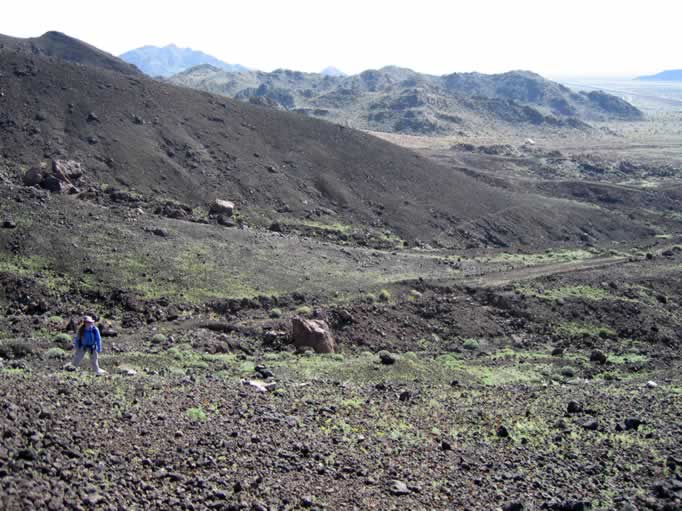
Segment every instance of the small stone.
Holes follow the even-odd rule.
[[[389,489],[392,494],[398,496],[405,495],[410,493],[406,483],[399,480],[392,480],[389,485]]]
[[[580,425],[585,429],[591,431],[596,431],[598,428],[598,422],[595,418],[591,420],[587,421]]]
[[[573,414],[580,413],[582,410],[582,405],[576,401],[570,401],[567,406],[567,411],[569,414]]]
[[[99,118],[98,117],[94,112],[90,112],[87,117],[87,122],[99,122]]]
[[[524,511],[525,509],[524,505],[522,503],[518,502],[514,502],[508,504],[503,507],[503,511]]]
[[[17,225],[13,220],[9,219],[5,219],[2,224],[2,227],[5,228],[9,229],[13,229],[17,227]]]
[[[384,351],[383,351],[379,353],[380,362],[384,365],[392,365],[396,363],[397,359],[397,357],[391,353]]]
[[[648,381],[646,384],[647,387],[650,388],[655,388],[659,385],[654,381]]]
[[[401,392],[399,396],[399,400],[402,402],[406,402],[412,399],[412,392],[406,390],[402,392]]]
[[[452,449],[452,445],[449,441],[445,440],[442,440],[440,446],[441,450],[446,451],[451,451]]]
[[[590,356],[590,360],[591,362],[595,362],[601,364],[605,364],[607,361],[607,357],[604,353],[599,350],[593,350]]]
[[[36,461],[38,458],[36,451],[30,448],[26,448],[24,449],[20,449],[17,453],[17,459],[28,461]]]
[[[557,347],[552,350],[551,355],[559,357],[563,355],[564,351],[564,349],[559,347]]]
[[[624,422],[625,430],[627,431],[632,430],[636,430],[644,423],[638,418],[627,418]]]

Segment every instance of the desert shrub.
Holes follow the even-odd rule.
[[[164,334],[158,333],[151,338],[151,342],[154,344],[160,344],[165,342],[167,338]]]
[[[67,357],[67,352],[61,348],[57,347],[53,347],[49,349],[48,349],[45,354],[46,358],[51,359],[63,359]]]
[[[295,311],[296,314],[303,316],[308,316],[312,314],[312,308],[308,306],[299,306]]]
[[[65,333],[59,333],[53,338],[53,342],[54,342],[61,345],[70,345],[72,341],[72,337],[69,334]]]
[[[270,317],[274,319],[280,318],[282,315],[282,310],[278,308],[273,308],[270,312]]]
[[[48,318],[48,322],[52,324],[57,324],[62,323],[65,321],[64,320],[61,316],[57,315],[53,315]]]
[[[191,408],[187,409],[186,413],[189,418],[193,421],[199,422],[200,421],[207,421],[208,417],[205,411],[199,407]]]
[[[560,374],[565,377],[570,378],[574,377],[576,375],[576,371],[574,367],[570,366],[564,366],[560,368]]]
[[[478,340],[474,339],[468,339],[464,341],[463,348],[472,351],[477,350],[480,348],[480,344]]]
[[[377,299],[376,295],[375,295],[372,293],[368,293],[366,296],[366,301],[369,303],[375,303]]]
[[[382,302],[387,302],[389,301],[391,297],[391,293],[386,289],[382,289],[379,294],[379,300]]]
[[[0,344],[0,358],[11,359],[21,359],[33,353],[33,347],[26,341],[16,340],[12,340]]]

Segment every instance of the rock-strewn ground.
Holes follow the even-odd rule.
[[[125,327],[114,311],[111,328],[119,335],[106,338],[102,365],[110,371],[106,378],[61,369],[71,353],[58,348],[52,334],[65,326],[56,319],[17,313],[5,328],[0,386],[0,484],[4,509],[558,509],[680,509],[681,501],[681,435],[682,387],[679,352],[679,254],[672,255],[490,287],[484,282],[448,287],[415,282],[415,289],[396,288],[372,305],[357,301],[308,309],[286,307],[278,314],[263,306],[220,315],[193,310],[181,312],[177,320]],[[315,314],[331,322],[341,351],[331,355],[293,354],[285,330],[289,316]],[[276,382],[268,393],[244,381]]]

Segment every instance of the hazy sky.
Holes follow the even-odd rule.
[[[280,67],[316,72],[331,64],[349,73],[393,64],[427,73],[442,74],[458,71],[502,72],[512,69],[527,69],[549,76],[593,75],[635,75],[682,67],[682,0],[495,0],[405,1],[341,0],[175,1],[122,0],[105,2],[89,0],[5,1],[0,14],[0,33],[20,37],[37,36],[49,30],[62,31],[116,55],[139,46],[175,44],[204,51],[225,61],[268,71]]]

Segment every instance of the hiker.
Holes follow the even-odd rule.
[[[74,344],[75,352],[73,362],[75,368],[79,367],[84,357],[86,352],[90,352],[90,360],[93,371],[98,375],[105,374],[105,371],[100,368],[98,362],[98,355],[101,351],[101,335],[91,316],[85,316],[82,323],[79,328],[74,339]]]

